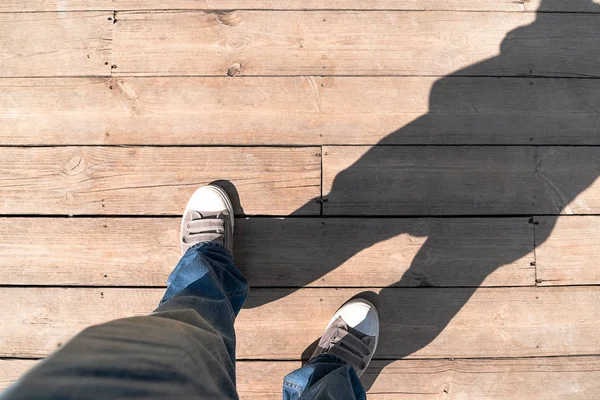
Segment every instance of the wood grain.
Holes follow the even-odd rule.
[[[38,360],[14,359],[0,359],[0,391],[5,389],[22,375],[36,364],[38,363]]]
[[[3,200],[0,209],[1,214],[169,214],[180,215],[194,190],[214,180],[228,179],[237,187],[241,204],[236,213],[281,215],[297,210],[297,214],[319,214],[319,206],[316,202],[320,193],[320,148],[256,148],[124,147],[57,147],[53,148],[1,148],[3,159],[0,165],[0,196]]]
[[[439,399],[441,393],[448,399],[479,398],[501,398],[519,400],[523,398],[535,398],[544,392],[544,398],[549,400],[593,398],[600,388],[598,381],[600,366],[600,358],[596,356],[583,357],[531,358],[520,358],[489,360],[397,360],[388,365],[383,361],[373,360],[362,379],[367,382],[375,381],[368,391],[369,399]],[[238,393],[242,399],[277,400],[281,398],[281,384],[285,375],[301,366],[299,361],[238,361],[236,365]],[[0,360],[0,391],[38,362],[37,360]]]
[[[566,214],[600,214],[600,182],[597,178],[600,174],[600,153],[598,147],[539,147],[537,151],[534,173],[536,181],[543,189],[536,193],[536,203],[544,202],[545,206],[540,205],[539,210],[546,210],[552,214],[559,213]],[[543,211],[536,211],[541,214],[547,213]]]
[[[251,220],[238,225],[236,251],[236,256],[241,268],[253,286],[316,286],[341,287],[358,285],[367,287],[464,286],[508,286],[531,285],[534,281],[532,226],[526,218],[470,219],[434,219],[328,218],[324,219]],[[265,242],[271,242],[270,248],[265,248]]]
[[[536,263],[538,284],[546,286],[557,285],[597,285],[600,281],[600,272],[598,265],[600,258],[600,218],[590,217],[568,216],[559,218],[549,217],[535,217],[539,224],[534,227],[537,233]]]
[[[568,214],[597,213],[600,209],[600,183],[595,182],[600,172],[600,150],[594,147],[422,147],[344,147],[328,146],[324,148],[323,173],[324,214],[329,215],[461,215],[484,214]]]
[[[234,79],[219,77],[107,78],[12,79],[0,81],[0,144],[14,145],[117,144],[305,145],[326,144],[540,144],[600,144],[595,125],[600,107],[600,80],[447,77],[442,79],[422,77],[241,77]]]
[[[382,289],[376,299],[382,323],[381,341],[375,358],[382,359],[406,357],[429,358],[515,357],[596,354],[600,351],[597,323],[600,313],[596,306],[600,300],[600,289],[595,287],[547,288],[482,288],[475,291],[465,288],[443,289]],[[120,317],[145,314],[153,310],[163,294],[163,289],[73,288],[5,288],[0,289],[0,301],[11,306],[0,309],[3,323],[0,327],[0,354],[4,357],[44,357],[86,326]],[[237,354],[240,359],[258,359],[297,360],[309,345],[321,335],[326,323],[338,307],[351,297],[368,289],[271,289],[254,289],[236,323],[238,342]]]
[[[113,15],[108,12],[77,12],[75,13],[0,13],[0,36],[2,40],[2,56],[0,60],[0,77],[77,76],[91,75],[100,76],[110,76],[113,23],[107,19]]]
[[[213,10],[236,9],[289,9],[293,10],[314,9],[391,10],[452,10],[475,11],[500,11],[519,12],[540,10],[547,11],[598,12],[594,2],[580,1],[544,0],[534,0],[519,2],[512,0],[479,0],[466,2],[458,0],[385,0],[381,1],[373,0],[333,0],[326,3],[316,0],[282,0],[275,2],[271,0],[174,0],[168,3],[155,0],[140,0],[133,2],[126,0],[74,0],[66,2],[58,2],[54,0],[30,0],[26,1],[6,0],[0,6],[0,12],[15,11],[67,11],[90,10],[123,10],[202,9]]]
[[[542,394],[544,399],[582,399],[593,398],[600,388],[598,381],[600,374],[600,357],[582,357],[535,358],[529,359],[518,358],[497,360],[397,360],[389,364],[376,360],[371,363],[362,378],[363,382],[374,382],[367,392],[369,399],[423,399],[436,400],[441,398],[448,399],[500,398],[518,400],[539,398]],[[281,398],[280,387],[284,376],[300,366],[300,362],[238,362],[238,390],[242,398],[255,399],[277,399]]]
[[[465,76],[538,76],[564,77],[600,76],[600,59],[596,45],[600,27],[600,16],[593,14],[540,14],[537,19],[533,13],[398,12],[274,11],[235,11],[223,13],[192,11],[154,13],[138,12],[123,12],[114,28],[113,55],[114,75],[206,75],[217,76],[270,75],[397,75],[438,76],[450,74]]]
[[[535,269],[533,265],[533,226],[524,218],[470,219],[289,219],[236,219],[235,255],[236,263],[246,276],[251,286],[303,287],[335,287],[356,286],[358,276],[362,286],[514,286],[535,284]],[[0,283],[9,285],[164,286],[169,275],[179,260],[179,218],[0,218]],[[515,260],[509,260],[507,255],[514,255]],[[21,234],[15,235],[15,226]]]

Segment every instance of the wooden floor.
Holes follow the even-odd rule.
[[[279,399],[283,375],[299,366],[334,311],[349,298],[363,291],[379,305],[382,327],[378,351],[364,378],[371,399],[598,399],[600,391],[600,153],[600,5],[588,0],[330,0],[170,0],[3,0],[0,9],[0,389],[87,326],[116,318],[150,313],[162,295],[167,277],[179,258],[179,217],[190,195],[197,187],[222,178],[236,198],[236,259],[253,289],[238,319],[238,388],[243,399]]]

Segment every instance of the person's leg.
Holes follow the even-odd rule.
[[[283,400],[336,399],[349,399],[366,400],[366,393],[359,379],[367,367],[376,349],[379,333],[379,321],[377,312],[372,303],[362,299],[354,299],[343,305],[335,314],[329,323],[312,357],[305,366],[289,374],[284,378],[283,387]]]
[[[203,188],[196,192],[190,201],[182,222],[182,249],[184,255],[169,278],[167,290],[158,308],[148,316],[122,319],[86,329],[63,347],[24,376],[1,395],[1,399],[78,399],[143,397],[148,398],[237,398],[235,386],[235,336],[233,323],[245,300],[248,289],[246,280],[233,263],[231,253],[233,226],[233,210],[224,192],[213,188]]]

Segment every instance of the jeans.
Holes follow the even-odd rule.
[[[237,269],[229,252],[220,245],[213,243],[200,243],[190,248],[182,258],[168,279],[166,292],[157,309],[148,316],[121,319],[86,329],[56,352],[40,363],[0,395],[0,400],[31,399],[104,399],[108,398],[237,399],[235,367],[235,340],[234,322],[248,294],[248,284],[242,273]],[[335,356],[320,355],[283,379],[283,399],[366,399],[365,392],[353,368]]]

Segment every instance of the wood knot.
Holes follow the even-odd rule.
[[[218,21],[225,25],[230,26],[235,26],[239,24],[243,21],[241,17],[234,11],[230,11],[232,12],[221,12],[217,13],[217,17]]]
[[[232,77],[237,75],[240,74],[242,66],[241,67],[241,63],[233,63],[229,68],[227,72],[227,75]]]
[[[86,167],[84,158],[81,154],[77,154],[69,159],[63,168],[64,175],[75,175],[80,173],[84,171]]]

